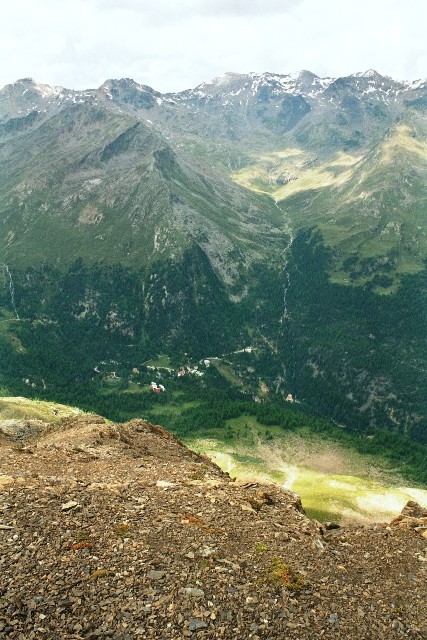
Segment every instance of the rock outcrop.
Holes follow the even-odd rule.
[[[419,533],[424,537],[427,538],[427,509],[422,507],[414,501],[408,501],[408,502],[403,509],[400,515],[391,522],[392,526],[400,528],[412,530]]]

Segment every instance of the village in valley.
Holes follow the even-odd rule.
[[[134,367],[112,360],[99,362],[93,370],[102,383],[108,386],[122,383],[126,383],[133,387],[138,387],[143,392],[151,392],[155,394],[163,394],[167,392],[169,384],[175,379],[191,378],[195,383],[198,379],[204,388],[209,385],[209,375],[206,382],[200,380],[208,374],[216,372],[240,391],[249,393],[257,387],[257,393],[253,394],[253,399],[259,402],[270,393],[271,386],[257,376],[256,367],[244,365],[239,361],[239,357],[251,354],[256,350],[252,345],[230,353],[201,359],[193,363],[188,357],[188,353],[183,353],[185,363],[174,367],[168,355],[161,354]],[[283,392],[283,398],[288,403],[298,402],[291,392]]]

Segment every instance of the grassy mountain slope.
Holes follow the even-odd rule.
[[[342,152],[337,157],[322,164],[311,164],[307,153],[295,148],[275,153],[260,159],[259,163],[237,172],[234,176],[237,181],[254,190],[269,193],[279,202],[296,229],[316,228],[321,231],[326,243],[334,250],[336,259],[333,269],[334,281],[363,284],[381,276],[382,288],[386,290],[396,284],[395,276],[422,271],[427,253],[427,231],[425,223],[427,204],[427,120],[424,114],[409,112],[401,121],[391,127],[383,141],[364,156],[346,155]]]
[[[81,413],[79,409],[74,408],[59,404],[58,403],[32,400],[24,397],[0,397],[0,429],[3,421],[14,421],[39,420],[54,423],[59,421],[63,418]]]
[[[279,241],[282,215],[264,198],[254,197],[208,170],[198,172],[178,157],[158,134],[134,118],[84,104],[70,106],[24,134],[17,136],[0,150],[0,159],[2,163],[0,211],[4,223],[2,255],[5,263],[18,266],[36,265],[47,261],[54,265],[67,265],[77,257],[93,262],[102,259],[130,266],[145,264],[167,258],[177,259],[193,244],[201,246],[225,280],[233,281],[237,268],[264,254]]]

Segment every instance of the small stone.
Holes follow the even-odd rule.
[[[339,626],[339,619],[338,614],[334,613],[329,616],[329,623],[333,625],[336,628],[340,627]]]
[[[74,501],[70,501],[61,505],[61,511],[68,511],[78,506],[78,502]]]
[[[156,486],[159,487],[166,489],[170,488],[175,486],[175,483],[170,482],[161,480],[159,480],[156,482]]]
[[[197,598],[204,597],[205,594],[203,590],[201,589],[189,587],[185,587],[185,588],[180,589],[179,594],[188,597]]]
[[[399,620],[395,619],[392,623],[392,629],[395,630],[402,632],[406,629],[405,628],[404,626]]]
[[[326,530],[330,530],[339,529],[342,527],[337,523],[328,521],[329,522],[325,522],[324,525],[323,525]]]
[[[242,510],[245,511],[256,513],[256,512],[250,505],[246,504],[242,504],[241,507]]]
[[[189,631],[196,631],[200,629],[206,628],[208,625],[202,620],[195,618],[190,618],[189,623]]]
[[[147,577],[150,579],[155,580],[159,580],[166,576],[167,572],[166,571],[158,570],[151,570],[147,573]]]

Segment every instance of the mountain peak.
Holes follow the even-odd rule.
[[[33,78],[29,77],[25,77],[25,78],[18,79],[13,85],[24,84],[36,84],[36,82]]]
[[[350,77],[357,78],[365,78],[375,80],[383,80],[385,79],[394,82],[394,81],[390,76],[386,76],[381,74],[375,70],[373,69],[369,69],[367,70],[362,72],[358,72],[350,75]]]
[[[227,72],[215,78],[211,81],[211,84],[218,86],[224,85],[235,80],[241,79],[245,77],[245,74],[243,74],[235,72]]]
[[[299,70],[301,71],[289,73],[289,75],[292,79],[297,80],[317,79],[320,77],[319,76],[308,70]]]
[[[354,76],[352,77],[377,77],[381,75],[375,70],[373,69],[369,69],[367,70],[362,72],[358,72],[350,75]]]
[[[46,111],[64,95],[73,93],[61,87],[40,83],[29,77],[25,77],[3,87],[0,91],[0,112],[3,117],[12,117],[42,110]]]
[[[99,87],[98,91],[109,91],[113,90],[120,91],[135,93],[139,92],[142,93],[149,93],[158,96],[162,95],[150,86],[141,84],[130,78],[121,78],[119,79],[108,79]]]

